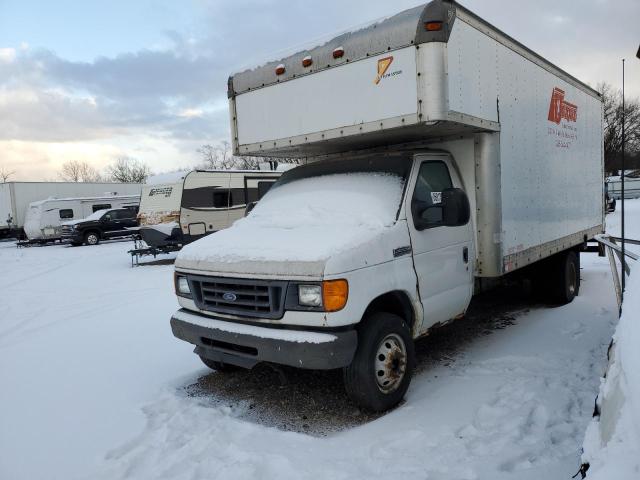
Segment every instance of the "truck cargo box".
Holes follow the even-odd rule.
[[[331,40],[322,45],[232,76],[228,81],[234,152],[243,155],[305,157],[309,161],[366,149],[441,148],[451,153],[462,173],[476,217],[478,251],[477,274],[483,276],[500,275],[577,244],[603,230],[603,164],[602,99],[597,92],[455,2],[436,0]]]

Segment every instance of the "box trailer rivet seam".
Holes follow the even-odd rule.
[[[175,261],[176,274],[181,277],[180,309],[170,321],[175,336],[193,344],[206,365],[251,367],[262,360],[304,368],[343,368],[346,392],[361,407],[379,412],[397,405],[408,388],[412,369],[413,340],[465,313],[474,292],[515,275],[527,275],[542,285],[550,302],[568,304],[579,291],[579,251],[585,240],[604,230],[602,104],[599,94],[454,1],[435,0],[317,46],[232,76],[227,83],[234,154],[299,158],[302,165],[284,174],[251,214],[229,228],[185,247]],[[327,311],[324,300],[309,295],[335,279],[345,283],[346,303],[339,311]],[[301,71],[301,60],[309,54],[322,68]],[[348,62],[330,57],[337,46],[343,46]],[[338,342],[316,342],[319,333],[336,335]],[[287,67],[277,82],[273,70],[280,63]],[[274,337],[273,330],[295,334]],[[380,365],[404,365],[396,371]]]

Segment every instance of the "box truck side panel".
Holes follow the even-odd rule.
[[[11,186],[13,184],[7,183],[2,183],[0,186],[0,229],[4,229],[8,228],[7,221],[9,216],[16,217],[13,213],[12,207]]]
[[[603,225],[602,211],[601,100],[593,93],[577,87],[463,21],[457,21],[447,45],[450,109],[489,119],[493,113],[500,123],[500,152],[502,216],[502,254],[509,269],[529,262],[525,258],[513,265],[514,255],[532,256],[531,261],[551,253],[552,245],[545,251],[541,246],[574,235],[573,244],[580,241],[578,233],[588,231],[591,235]],[[486,62],[481,65],[470,57]]]
[[[375,123],[379,130],[379,122],[411,114],[416,115],[417,109],[416,64],[416,49],[412,46],[305,76],[276,85],[247,92],[236,97],[236,115],[243,120],[238,123],[238,143],[243,145],[288,138],[343,127]]]

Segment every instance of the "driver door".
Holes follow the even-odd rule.
[[[415,160],[418,164],[414,169],[411,195],[407,196],[407,212],[416,272],[418,280],[419,292],[424,312],[422,331],[437,323],[445,322],[464,313],[472,296],[473,286],[473,271],[472,260],[475,256],[473,250],[473,228],[470,219],[465,225],[455,226],[447,226],[443,224],[442,209],[437,207],[442,203],[442,191],[449,188],[463,188],[460,179],[448,155],[428,157],[419,157]],[[425,227],[419,220],[428,220],[429,227]],[[414,217],[420,214],[420,219]]]

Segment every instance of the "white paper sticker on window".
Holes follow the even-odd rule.
[[[442,192],[431,192],[431,199],[433,204],[440,204],[442,201]]]

